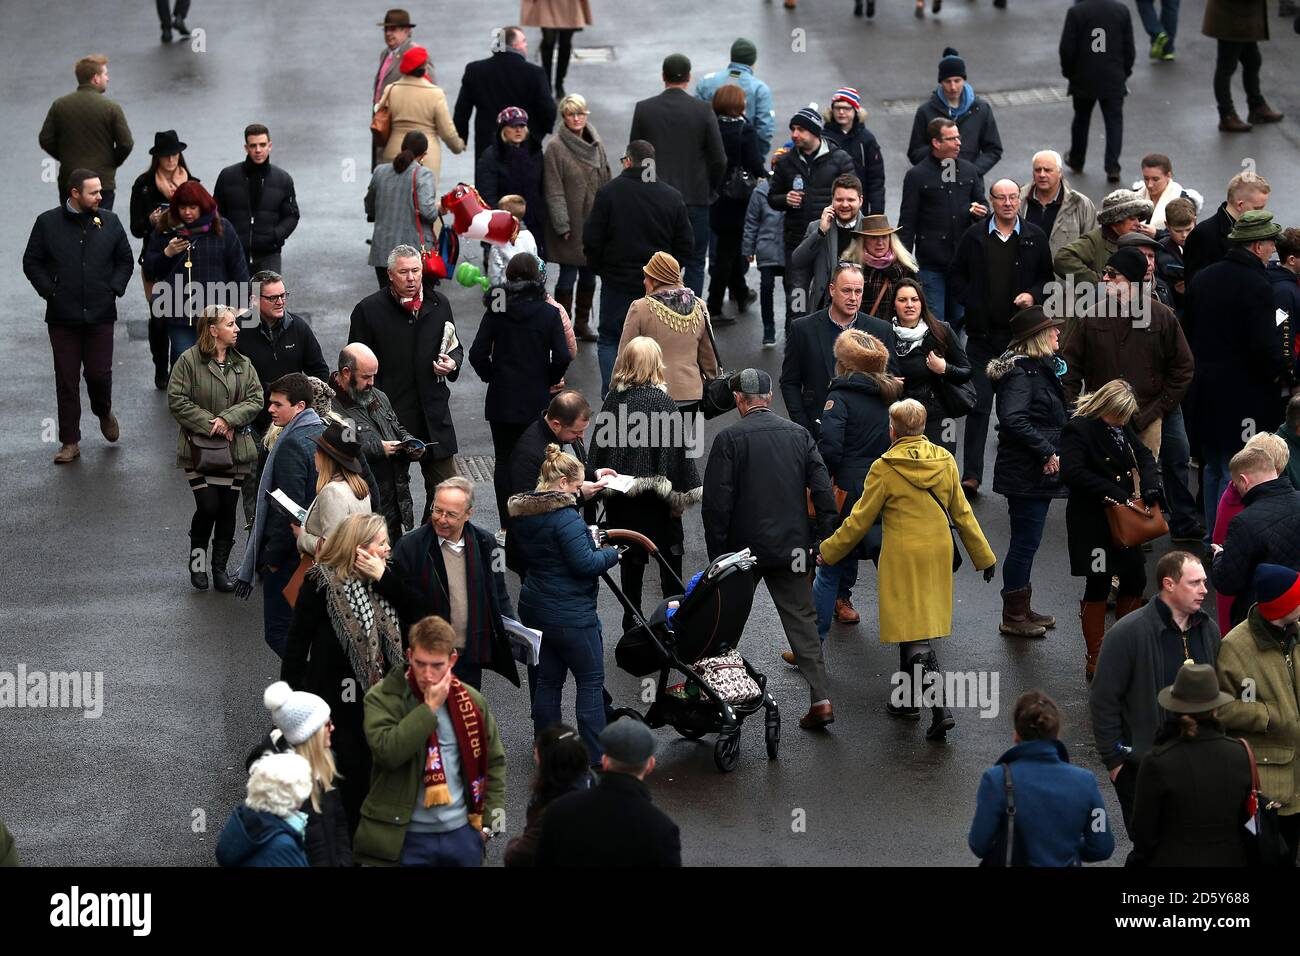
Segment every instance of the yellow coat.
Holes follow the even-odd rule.
[[[945,516],[928,490],[932,490],[949,513],[977,570],[993,566],[996,560],[960,488],[960,474],[951,453],[920,436],[899,438],[872,466],[866,478],[863,493],[836,533],[821,543],[820,554],[827,563],[837,564],[858,544],[879,517],[883,516],[883,541],[878,567],[880,642],[897,643],[948,636],[952,632],[953,542]]]

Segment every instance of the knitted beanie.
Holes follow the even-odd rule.
[[[858,90],[850,87],[842,87],[836,91],[832,97],[831,102],[832,107],[839,101],[847,101],[855,110],[861,108],[861,98]]]
[[[322,698],[314,694],[292,690],[287,682],[277,681],[268,687],[264,693],[264,706],[271,712],[273,722],[282,732],[286,741],[293,746],[298,746],[311,739],[330,718],[330,708]]]
[[[1263,563],[1256,568],[1253,581],[1260,614],[1267,620],[1282,620],[1300,605],[1300,574],[1293,570],[1276,564]]]
[[[938,77],[939,83],[948,78],[959,76],[965,79],[967,75],[966,63],[955,48],[946,47],[938,66]]]
[[[819,137],[823,135],[824,125],[818,107],[814,102],[796,112],[789,122],[789,128],[801,127]]]
[[[757,47],[751,40],[742,37],[736,39],[731,46],[730,55],[731,61],[745,65],[753,66],[757,58]]]

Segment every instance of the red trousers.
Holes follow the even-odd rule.
[[[99,418],[111,412],[111,395],[114,322],[71,325],[49,324],[48,330],[53,352],[57,403],[59,441],[64,444],[80,442],[80,381],[83,369],[92,413]]]

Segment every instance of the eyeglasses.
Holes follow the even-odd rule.
[[[290,294],[288,291],[274,295],[259,294],[261,298],[271,302],[285,302]]]
[[[439,518],[451,521],[458,521],[462,517],[461,513],[447,511],[442,509],[434,508],[430,511],[434,518]]]

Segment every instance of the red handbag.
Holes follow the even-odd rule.
[[[412,188],[414,213],[419,237],[420,256],[424,275],[439,279],[449,278],[450,270],[446,260],[441,253],[439,248],[426,248],[419,205],[417,181],[419,169],[413,170]]]

